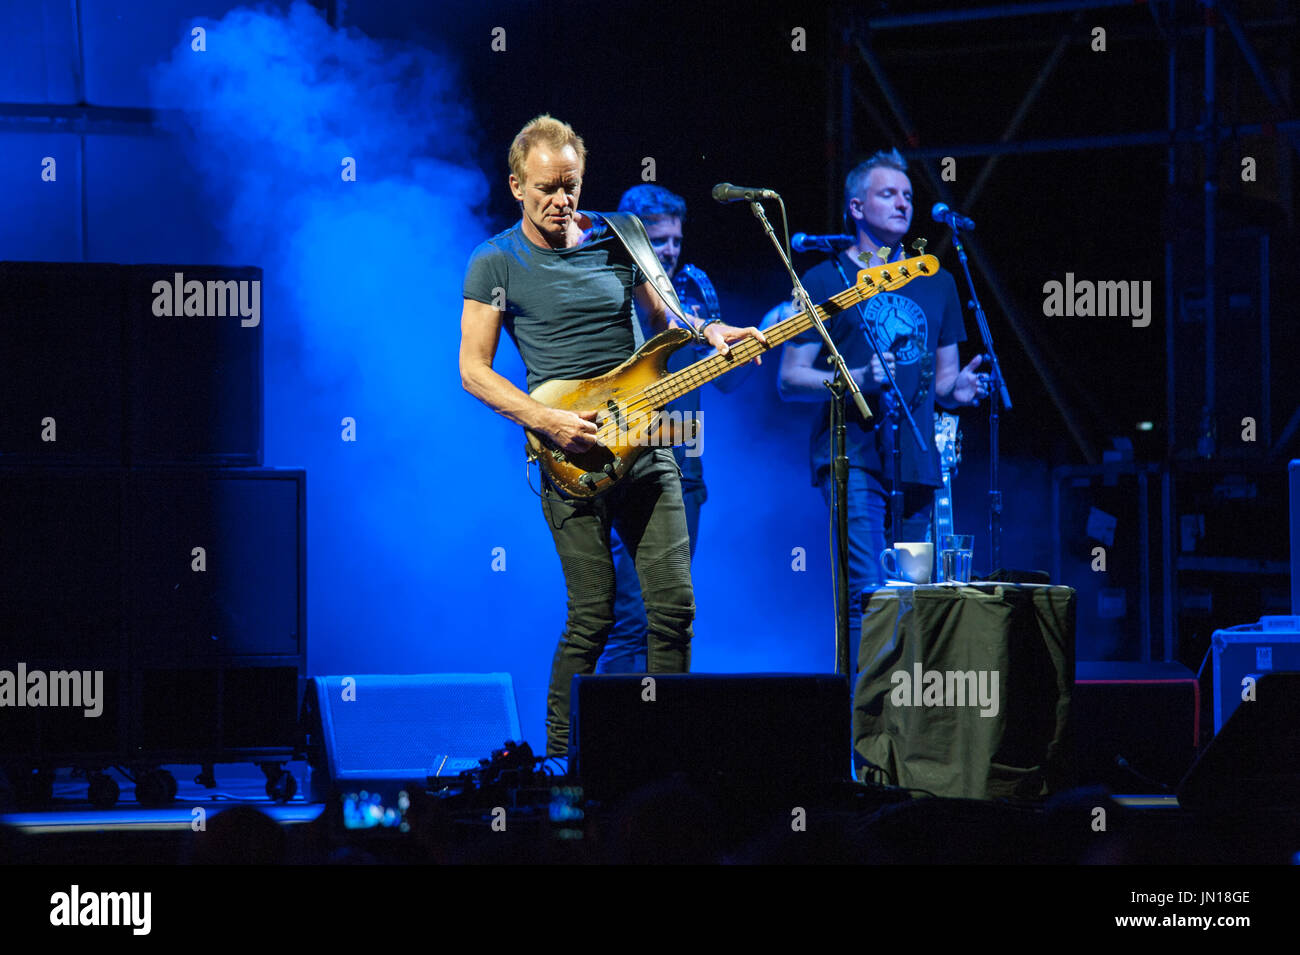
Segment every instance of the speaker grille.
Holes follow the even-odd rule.
[[[331,777],[335,780],[387,778],[423,779],[442,758],[463,759],[485,758],[507,740],[519,740],[520,730],[510,674],[420,674],[412,675],[329,676],[315,678]],[[345,699],[344,679],[356,680],[349,690]]]

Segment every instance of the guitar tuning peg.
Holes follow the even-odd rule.
[[[888,247],[882,246],[875,253],[876,256],[882,264],[887,264],[889,258],[890,250]]]
[[[912,249],[921,255],[924,255],[928,240],[922,237],[918,237],[912,244]]]
[[[873,253],[869,252],[859,252],[858,257],[859,261],[865,266],[870,266]]]

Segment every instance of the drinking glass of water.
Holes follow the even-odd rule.
[[[970,583],[973,553],[973,535],[953,535],[941,535],[941,559],[943,580],[949,582]]]

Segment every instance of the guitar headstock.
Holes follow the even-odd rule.
[[[924,254],[890,263],[870,267],[860,270],[857,275],[856,287],[873,292],[885,291],[899,287],[917,278],[938,275],[939,263],[934,255]]]
[[[934,416],[935,424],[935,445],[939,455],[941,467],[948,469],[954,469],[961,459],[961,435],[958,418],[954,415],[944,412],[936,412]]]

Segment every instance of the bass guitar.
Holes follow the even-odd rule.
[[[531,397],[549,407],[578,412],[598,410],[596,445],[582,452],[566,452],[548,438],[530,430],[526,432],[528,459],[537,461],[547,481],[568,498],[591,498],[616,486],[646,449],[685,443],[693,437],[699,422],[664,413],[665,406],[670,402],[799,335],[813,325],[812,315],[804,311],[764,329],[767,346],[752,338],[732,343],[727,355],[714,354],[674,372],[666,371],[669,356],[695,339],[691,331],[674,327],[652,338],[623,363],[603,375],[583,380],[550,380],[531,392]],[[919,256],[861,270],[854,285],[815,307],[823,322],[881,292],[901,287],[914,279],[937,274],[940,266],[934,255]]]

